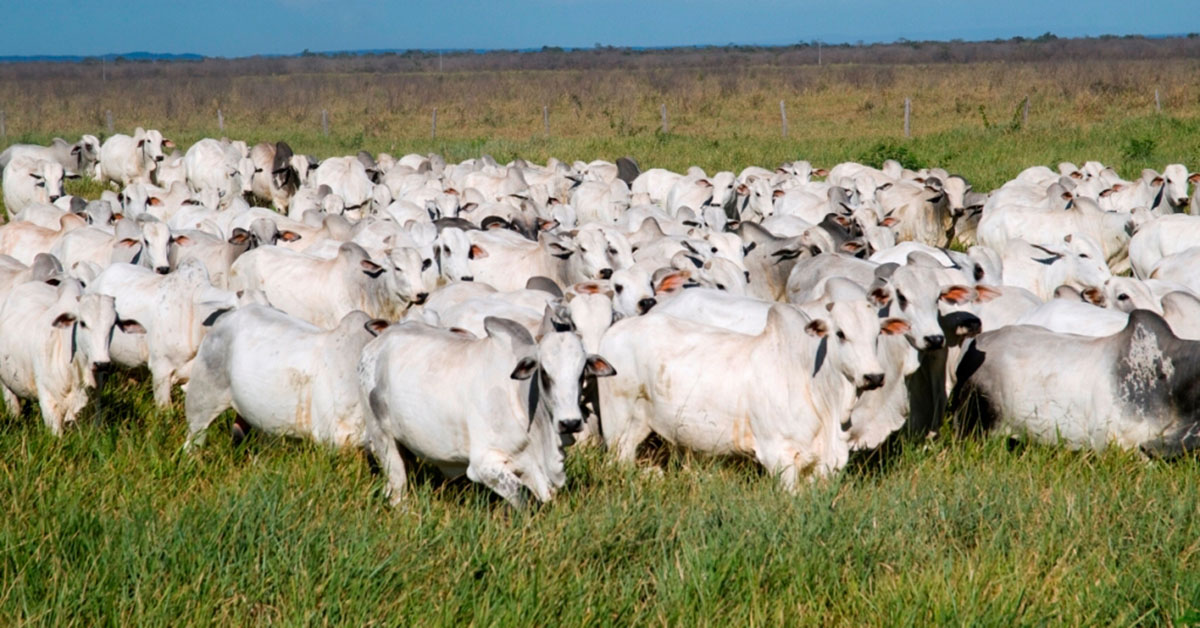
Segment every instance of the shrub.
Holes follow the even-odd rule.
[[[900,163],[903,167],[914,170],[919,170],[928,166],[927,161],[918,156],[907,146],[894,140],[889,139],[880,141],[872,146],[859,156],[857,162],[877,168],[881,168],[883,163],[889,159],[893,159]]]

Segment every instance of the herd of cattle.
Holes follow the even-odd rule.
[[[437,155],[313,157],[293,153],[289,145],[203,139],[181,154],[159,131],[138,129],[135,134],[9,147],[0,156],[8,222],[0,227],[0,388],[7,411],[18,416],[22,399],[38,401],[45,424],[57,435],[85,406],[98,373],[111,365],[149,368],[156,404],[169,407],[176,383],[184,388],[189,448],[201,444],[210,422],[232,407],[236,432],[251,428],[370,451],[383,468],[392,500],[404,498],[403,450],[520,503],[524,488],[544,502],[564,485],[564,447],[596,443],[628,462],[651,434],[693,452],[753,457],[789,490],[844,467],[852,450],[875,448],[901,429],[919,438],[938,430],[951,409],[964,425],[1079,448],[1134,447],[1151,456],[1172,456],[1200,447],[1200,202],[1187,191],[1200,177],[1175,164],[1128,181],[1098,162],[1031,167],[986,195],[941,168],[913,172],[890,160],[879,169],[851,162],[820,170],[803,161],[736,172],[641,170],[632,160],[500,164],[487,156],[450,165]],[[64,195],[62,179],[82,175],[110,184],[98,201]]]

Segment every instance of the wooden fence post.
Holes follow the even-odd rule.
[[[1159,91],[1156,87],[1155,96],[1156,112],[1161,114],[1161,103],[1160,98]]]
[[[1027,95],[1024,101],[1022,117],[1022,128],[1026,128],[1028,124],[1028,119],[1030,107],[1030,97]]]
[[[219,132],[224,133],[224,123],[222,111],[218,107],[217,113],[217,117]]]
[[[432,113],[431,139],[436,139],[437,129],[437,109],[438,108],[434,107]]]
[[[780,108],[781,122],[782,137],[786,138],[788,135],[788,125],[785,105],[785,101],[781,100],[779,104]]]
[[[6,140],[7,136],[5,116],[5,112],[0,109],[0,137]]]
[[[906,138],[911,137],[910,114],[911,116],[911,102],[909,98],[905,98],[904,107],[904,135]]]
[[[321,119],[322,131],[324,136],[328,137],[329,133],[328,120],[328,115],[327,110],[323,109],[321,113]]]
[[[543,105],[543,115],[544,129],[545,137],[548,138],[550,137],[550,129],[548,113],[548,106]]]
[[[667,109],[665,103],[663,103],[660,108],[661,118],[661,132],[666,135],[669,131]]]
[[[111,110],[106,110],[107,131],[110,136],[114,134],[113,119]]]

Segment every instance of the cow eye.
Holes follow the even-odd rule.
[[[711,247],[711,252],[714,254],[718,253],[718,248],[714,246],[715,247]]]
[[[717,283],[716,286],[717,289],[722,290],[726,290],[726,286],[725,285],[721,283]]]
[[[432,266],[432,260],[428,259],[425,259],[422,264],[422,270],[426,270]]]
[[[87,329],[88,327],[88,325],[82,320],[78,323],[81,328]]]
[[[548,390],[551,385],[551,381],[548,375],[544,370],[540,370],[539,374],[541,385],[544,390]]]
[[[1129,296],[1126,294],[1121,294],[1119,295],[1118,296],[1118,300],[1123,301],[1128,300]]]
[[[617,255],[617,250],[613,247],[609,246],[607,250],[607,253],[614,256]]]
[[[846,339],[845,335],[843,331],[840,330],[836,332],[837,339],[845,341],[844,340]]]
[[[1090,259],[1090,256],[1087,254],[1081,254],[1080,257],[1084,259]]]
[[[623,292],[623,285],[617,283],[614,287],[615,293],[619,294]]]
[[[907,309],[908,301],[905,295],[897,290],[897,299],[900,305],[901,309]]]

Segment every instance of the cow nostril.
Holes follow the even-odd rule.
[[[937,349],[943,346],[945,339],[943,335],[929,335],[924,337],[926,345],[926,349]]]
[[[864,388],[867,390],[872,390],[880,388],[884,382],[884,373],[875,373],[866,375],[865,374],[864,379],[866,384]]]
[[[472,276],[464,276],[460,278],[460,280],[466,282],[470,282],[474,281],[474,277]]]
[[[611,268],[600,269],[599,274],[600,278],[606,280],[611,278],[613,271]]]
[[[428,292],[421,292],[416,294],[415,302],[418,304],[423,304],[428,297]]]
[[[158,274],[162,274],[163,275],[168,274],[170,270],[168,266],[160,266],[155,268],[155,270]]]
[[[580,432],[582,429],[582,419],[571,419],[569,420],[565,420],[559,421],[559,432],[565,434],[571,434]]]
[[[646,298],[638,301],[637,306],[640,314],[644,314],[654,307],[657,303],[656,299],[652,298]]]

